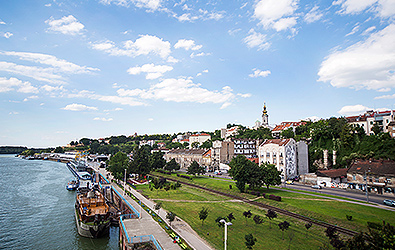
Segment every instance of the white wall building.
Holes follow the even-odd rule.
[[[259,164],[266,163],[272,164],[276,166],[279,171],[282,171],[281,175],[283,180],[285,180],[299,176],[297,175],[308,173],[308,159],[307,144],[303,142],[296,143],[294,139],[269,139],[271,140],[266,140],[260,145],[258,150]]]
[[[192,145],[192,144],[196,142],[199,143],[199,146],[203,144],[205,141],[210,140],[211,140],[211,136],[209,134],[203,133],[197,133],[199,134],[194,134],[189,137],[190,148]]]

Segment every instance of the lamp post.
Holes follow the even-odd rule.
[[[365,186],[366,190],[366,195],[367,203],[369,203],[368,190],[367,180],[366,169],[365,172],[365,178],[366,188]],[[368,173],[370,173],[370,167],[368,170]]]
[[[125,195],[126,191],[126,179],[127,169],[125,168],[124,182],[124,190],[123,195]]]
[[[232,224],[231,222],[227,222],[223,219],[221,219],[220,222],[223,223],[224,223],[225,227],[225,233],[224,246],[224,250],[228,249],[227,248],[227,226],[231,226]]]

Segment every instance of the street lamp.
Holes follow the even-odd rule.
[[[127,169],[125,168],[124,182],[124,190],[123,195],[125,195],[126,191],[126,179]]]
[[[224,223],[225,227],[225,233],[224,246],[224,250],[228,249],[227,248],[227,226],[231,226],[233,224],[230,222],[226,222],[223,218],[222,220],[221,218],[220,223]]]
[[[365,186],[366,190],[366,195],[367,203],[369,203],[368,190],[367,180],[366,169],[365,172],[365,178],[366,188]],[[368,173],[370,173],[370,167],[368,170]]]

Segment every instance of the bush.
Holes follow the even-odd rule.
[[[281,197],[280,196],[270,195],[269,194],[269,199],[277,201],[281,201]]]
[[[262,193],[262,197],[267,198],[265,193]]]

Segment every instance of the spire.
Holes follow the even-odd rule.
[[[268,114],[266,108],[266,104],[264,101],[264,105],[262,113],[262,126],[267,127],[269,126],[268,119]]]

